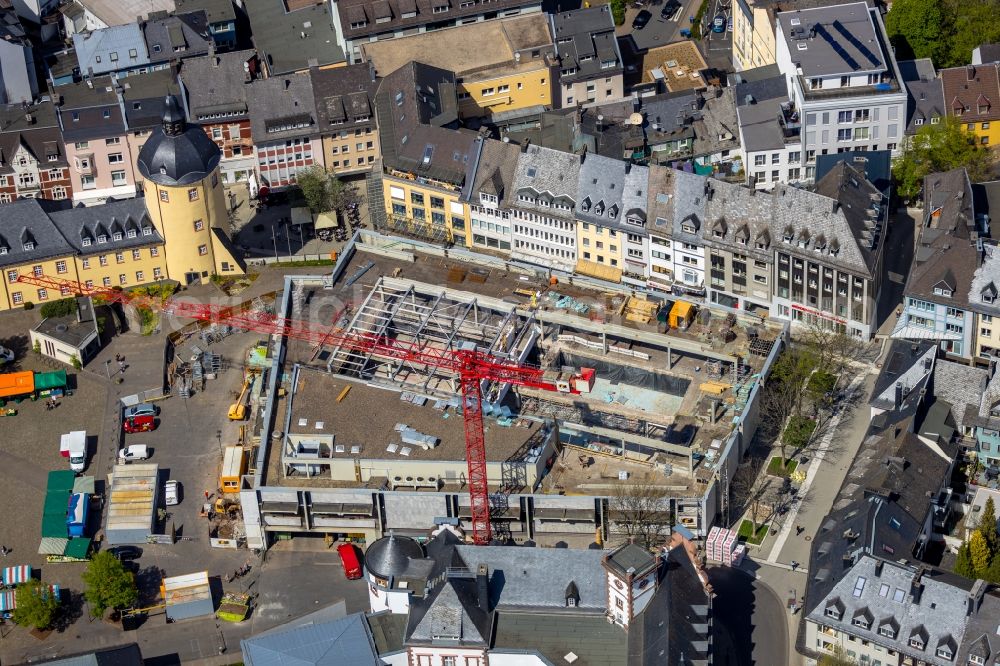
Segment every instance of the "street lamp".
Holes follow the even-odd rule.
[[[220,449],[220,453],[222,453],[222,430],[218,429],[216,433],[216,435],[219,445]]]
[[[106,373],[109,380],[111,379],[110,370],[110,365],[111,361],[112,360],[108,359],[105,361],[106,369]]]

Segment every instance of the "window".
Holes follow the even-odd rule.
[[[84,190],[92,189],[96,189],[96,183],[94,177],[89,175],[81,176],[81,185]]]
[[[161,189],[160,191],[159,189],[159,196],[161,201],[164,202],[169,202],[169,192],[166,190]]]
[[[195,201],[199,199],[199,193],[197,188],[190,188],[188,192],[189,201]]]
[[[111,172],[113,186],[122,186],[127,184],[126,172],[123,170],[117,170]]]
[[[157,247],[153,247],[151,248],[150,249],[150,256],[155,258],[159,256],[159,248]]]
[[[35,265],[33,268],[33,275],[36,277],[42,277],[43,273],[43,269],[41,265]]]
[[[762,166],[766,164],[766,155],[756,155],[754,159],[755,159],[755,166]]]
[[[107,255],[100,255],[99,258],[99,265],[103,267],[108,265],[108,260]]]
[[[136,281],[140,283],[144,281],[144,272],[140,270],[135,272]]]
[[[45,288],[41,288],[37,290],[37,297],[39,301],[42,301],[47,300],[48,296],[47,295],[47,291]]]
[[[852,120],[853,113],[849,110],[838,112],[838,117],[837,122],[841,124],[846,123],[850,123]]]
[[[983,337],[991,337],[992,333],[991,329],[987,328],[981,328],[980,332],[980,336]]]
[[[853,135],[852,131],[849,127],[845,129],[838,129],[837,134],[837,141],[850,141]]]
[[[132,260],[137,261],[141,260],[141,250],[139,249],[133,249],[132,252]]]
[[[153,276],[154,280],[158,280],[162,278],[162,271],[160,268],[156,267],[153,270]]]
[[[127,283],[127,275],[123,273],[124,274],[119,274],[119,284],[122,285],[126,285]]]
[[[202,231],[204,228],[204,224],[203,220],[199,219],[198,219],[194,221],[194,230],[197,232]]]
[[[108,160],[109,164],[118,164],[124,162],[123,155],[122,153],[112,153],[108,155]]]
[[[853,597],[860,597],[863,592],[866,582],[866,578],[862,576],[859,576],[856,581],[853,592]]]
[[[85,271],[86,270],[90,268],[90,259],[88,258],[83,258],[82,261],[82,267]]]
[[[204,256],[208,254],[208,249],[207,245],[202,244],[204,245],[199,245],[198,250],[199,256]]]
[[[17,282],[18,276],[18,270],[9,270],[7,273],[8,282],[13,283]]]
[[[116,263],[124,263],[124,256],[123,252],[116,252],[115,256],[116,258]]]

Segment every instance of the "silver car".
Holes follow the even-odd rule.
[[[158,412],[157,408],[153,405],[145,403],[128,407],[124,411],[124,418],[126,419],[141,416],[156,416]]]

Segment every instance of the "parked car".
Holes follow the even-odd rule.
[[[12,350],[2,346],[0,346],[0,366],[14,361],[15,356]]]
[[[646,26],[652,18],[652,14],[647,10],[641,10],[636,16],[633,21],[632,26],[633,30],[640,30]]]
[[[156,416],[159,410],[154,405],[146,403],[127,407],[124,411],[123,415],[125,419],[132,418],[138,416]]]
[[[125,463],[142,460],[146,460],[150,457],[151,453],[146,445],[130,445],[120,450],[118,458],[120,463]]]
[[[114,546],[108,550],[112,555],[121,561],[126,561],[139,559],[142,555],[142,549],[136,546],[128,545],[121,545],[119,546]]]
[[[720,14],[716,16],[713,20],[712,25],[712,32],[717,33],[721,33],[725,32],[726,28],[726,17]]]
[[[152,415],[142,415],[124,419],[123,428],[125,433],[129,434],[141,432],[145,432],[154,430],[156,426],[155,419]]]
[[[682,6],[674,0],[667,0],[662,7],[660,14],[660,18],[664,20],[671,20],[680,8]]]
[[[359,559],[355,547],[349,543],[345,543],[338,546],[337,550],[340,557],[346,578],[350,580],[362,578],[362,571]]]
[[[168,480],[165,485],[165,504],[168,506],[175,506],[179,504],[180,500],[180,485],[178,481],[174,480]]]

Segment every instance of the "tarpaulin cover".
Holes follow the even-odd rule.
[[[31,580],[32,568],[29,564],[4,568],[2,572],[2,580],[4,585],[15,585]]]
[[[56,388],[65,388],[67,383],[67,375],[65,370],[59,370],[45,373],[36,373],[34,377],[34,387],[36,391],[41,391]]]

